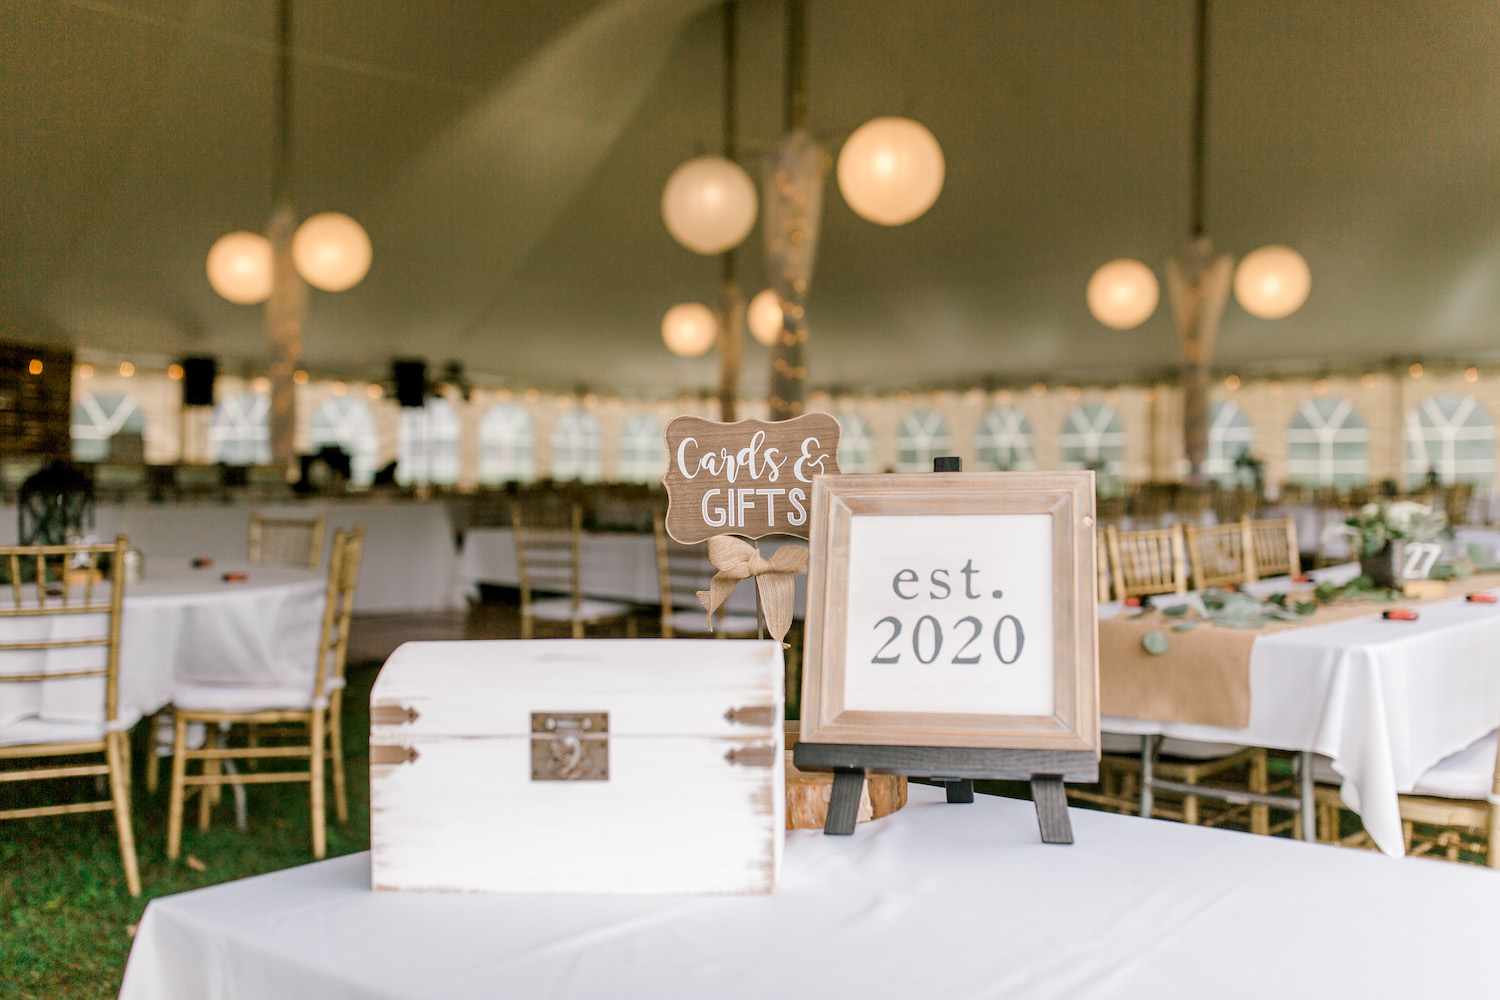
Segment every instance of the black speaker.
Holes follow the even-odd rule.
[[[181,366],[183,370],[182,387],[182,406],[212,406],[214,402],[214,386],[217,370],[216,360],[211,357],[191,357],[182,359]]]
[[[425,361],[408,359],[392,361],[392,372],[398,404],[404,407],[421,407],[425,405],[427,375]]]

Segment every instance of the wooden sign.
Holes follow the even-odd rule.
[[[1062,781],[1096,779],[1100,745],[1099,733],[1093,472],[854,476],[822,479],[814,483],[800,741],[795,750],[797,766],[847,773],[855,796],[865,771],[943,778],[961,785],[976,777],[1032,777],[1046,841],[1070,842]],[[831,806],[827,832],[851,832],[852,818],[843,830]]]
[[[672,538],[686,545],[724,534],[755,538],[776,534],[809,537],[809,503],[815,476],[838,474],[839,424],[827,413],[810,413],[787,421],[772,422],[750,419],[724,424],[686,415],[675,418],[665,428],[669,468],[662,481],[669,497],[665,525]]]

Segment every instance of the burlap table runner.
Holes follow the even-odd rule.
[[[1425,600],[1410,598],[1388,603],[1352,601],[1321,605],[1315,613],[1295,622],[1273,622],[1255,629],[1237,629],[1204,623],[1188,632],[1172,632],[1172,625],[1181,620],[1154,611],[1137,618],[1128,610],[1117,618],[1099,622],[1101,709],[1103,715],[1234,728],[1247,728],[1250,710],[1249,660],[1253,644],[1263,636],[1290,629],[1317,626],[1442,599],[1435,596]],[[1448,582],[1443,598],[1500,587],[1500,573]],[[1141,643],[1146,633],[1159,629],[1169,638],[1169,649],[1161,655],[1149,654]]]

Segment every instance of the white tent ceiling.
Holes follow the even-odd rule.
[[[462,360],[474,374],[553,386],[685,391],[713,385],[715,359],[677,360],[660,344],[659,318],[671,303],[714,296],[719,265],[673,244],[657,214],[661,185],[677,162],[719,145],[719,17],[717,0],[299,1],[295,29],[295,197],[301,211],[344,210],[366,224],[376,252],[364,283],[343,294],[313,293],[305,345],[309,368],[355,377],[378,377],[394,355]],[[911,225],[890,230],[861,221],[831,192],[809,308],[812,384],[874,388],[1047,378],[1120,379],[1168,369],[1178,352],[1166,307],[1139,330],[1117,334],[1094,323],[1082,302],[1088,274],[1112,256],[1136,256],[1157,267],[1186,239],[1193,0],[1096,0],[1092,2],[811,0],[811,119],[830,147],[875,114],[910,114],[935,132],[948,158],[947,186],[933,210]],[[1231,304],[1218,349],[1223,367],[1361,365],[1396,356],[1500,359],[1500,7],[1491,0],[1312,3],[1219,0],[1213,14],[1207,205],[1209,229],[1220,249],[1238,255],[1271,241],[1296,246],[1312,265],[1314,289],[1304,309],[1283,321],[1257,321]],[[258,370],[266,358],[259,308],[228,305],[208,288],[202,258],[219,234],[264,226],[271,190],[274,3],[176,0],[0,0],[0,315],[6,339],[58,339],[98,352],[219,355],[229,369]],[[741,159],[750,169],[779,133],[781,14],[777,0],[741,2]],[[763,287],[759,229],[740,256],[747,294]],[[750,345],[745,389],[763,389],[768,352]]]

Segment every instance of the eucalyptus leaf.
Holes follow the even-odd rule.
[[[1148,653],[1155,655],[1160,655],[1165,653],[1169,647],[1169,640],[1165,633],[1158,630],[1153,630],[1145,635],[1142,640],[1142,644]]]
[[[1172,631],[1177,632],[1185,632],[1193,630],[1199,623],[1197,620],[1190,619],[1175,623],[1172,627]]]
[[[1162,609],[1162,614],[1168,617],[1177,618],[1183,617],[1189,609],[1187,604],[1168,606]]]

